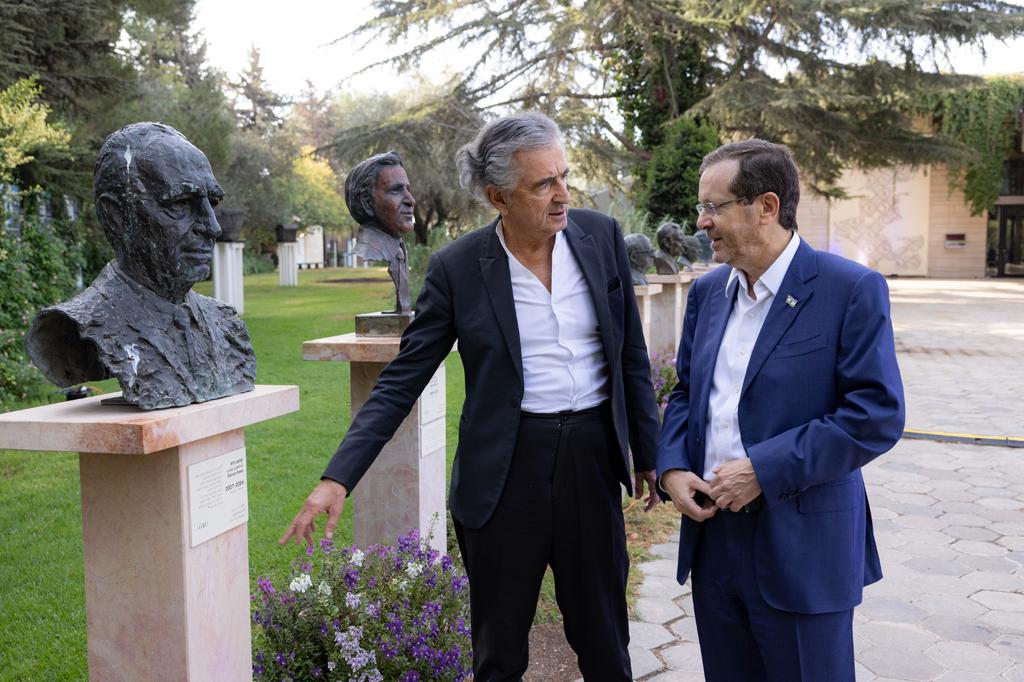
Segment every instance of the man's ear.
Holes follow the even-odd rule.
[[[778,195],[773,192],[766,192],[760,196],[761,212],[762,217],[766,219],[770,222],[778,223],[780,213],[781,203]]]
[[[123,226],[123,203],[120,197],[110,192],[106,192],[96,199],[96,211],[98,220],[106,233],[120,233]]]
[[[487,198],[491,204],[502,216],[506,215],[509,210],[509,204],[503,193],[496,187],[492,185],[487,185],[484,190]]]

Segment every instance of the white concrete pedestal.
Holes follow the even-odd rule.
[[[280,286],[298,286],[297,244],[294,242],[280,242],[278,245],[278,262],[279,280]]]
[[[200,520],[203,509],[216,508],[221,479],[231,480],[234,490],[245,485],[244,426],[298,410],[298,387],[263,385],[250,392],[186,407],[145,412],[131,406],[100,405],[101,396],[44,406],[0,415],[0,449],[80,451],[80,464],[89,672],[89,680],[219,681],[252,680],[247,529],[248,508],[245,492],[236,497],[232,515],[217,513]],[[200,535],[215,529],[224,529],[205,541]]]
[[[648,351],[653,357],[656,353],[659,357],[674,356],[677,352],[680,340],[687,294],[692,277],[691,273],[681,272],[673,275],[647,275],[647,281],[653,285],[659,285],[663,288],[660,293],[652,297],[651,302],[652,323],[648,340]]]
[[[213,266],[213,276],[214,292],[213,297],[234,307],[238,314],[242,314],[244,310],[243,275],[243,262],[244,242],[217,242],[215,246]]]
[[[441,552],[446,552],[445,472],[446,468],[446,409],[445,368],[442,364],[398,430],[353,491],[351,497],[354,507],[354,543],[361,547],[377,544],[394,544],[397,538],[416,528],[424,539],[432,533],[431,546]],[[347,361],[351,363],[351,414],[355,415],[365,402],[373,388],[381,371],[398,353],[400,337],[365,337],[353,333],[304,342],[302,355],[305,360]]]
[[[653,299],[662,292],[662,285],[658,284],[650,284],[646,285],[634,285],[634,291],[640,315],[642,328],[646,345],[647,345],[649,354],[651,354],[653,321]]]

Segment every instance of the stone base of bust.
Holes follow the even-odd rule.
[[[355,316],[355,332],[358,337],[388,337],[401,336],[413,318],[412,313],[388,312],[377,312],[373,313],[359,314]]]
[[[652,357],[656,354],[661,357],[676,355],[680,340],[687,294],[693,273],[681,272],[673,275],[647,275],[650,284],[659,284],[662,288],[661,292],[651,298],[652,323],[648,340],[648,350]]]
[[[446,409],[445,368],[442,364],[393,437],[352,492],[354,543],[361,547],[379,543],[394,544],[396,538],[416,528],[424,538],[432,534],[430,545],[441,552],[446,552],[445,474],[446,470]],[[304,360],[346,361],[351,363],[351,413],[355,415],[365,402],[376,383],[380,372],[398,355],[400,336],[362,336],[355,333],[304,342],[303,347]]]
[[[649,284],[645,285],[634,285],[634,291],[640,315],[645,342],[650,352],[653,326],[655,323],[653,318],[652,303],[654,298],[662,292],[662,285],[658,284]]]
[[[258,386],[251,392],[186,407],[144,412],[134,407],[102,406],[98,397],[44,406],[0,415],[0,448],[79,451],[81,488],[89,674],[89,680],[252,680],[247,524],[242,523],[192,547],[188,467],[244,448],[244,426],[299,409],[297,386]]]
[[[213,297],[235,308],[236,312],[241,315],[244,311],[243,275],[244,267],[243,261],[244,247],[244,242],[219,242],[215,244],[213,264]]]
[[[297,244],[294,242],[281,242],[277,244],[278,250],[278,260],[279,282],[280,286],[298,286]]]

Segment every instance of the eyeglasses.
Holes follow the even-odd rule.
[[[747,199],[749,197],[743,196],[718,204],[711,202],[705,202],[697,203],[694,207],[698,216],[699,216],[706,212],[709,216],[719,216],[722,208],[731,204]]]

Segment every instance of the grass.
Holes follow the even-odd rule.
[[[298,384],[301,395],[301,411],[246,428],[250,504],[249,539],[250,576],[285,577],[298,550],[292,545],[281,549],[277,540],[319,477],[350,421],[348,363],[306,362],[301,359],[301,344],[305,340],[352,332],[355,314],[387,307],[392,298],[391,283],[383,269],[301,270],[297,289],[279,287],[276,272],[245,278],[246,311],[244,315],[257,357],[257,382],[267,384]],[[0,450],[0,680],[71,680],[87,678],[80,497],[76,454]],[[665,540],[678,518],[667,508],[645,516],[636,505],[626,511],[632,563],[647,558],[646,546]],[[447,436],[449,467],[457,440],[457,427],[464,395],[462,363],[456,353],[447,358]],[[559,621],[550,573],[545,581],[537,618],[539,622]],[[347,506],[337,532],[341,542],[350,538],[352,505]],[[325,281],[379,276],[380,281],[347,283]],[[117,390],[116,381],[95,384],[103,391]],[[203,282],[195,289],[209,295],[212,285]],[[640,572],[631,570],[630,584],[636,587]]]

